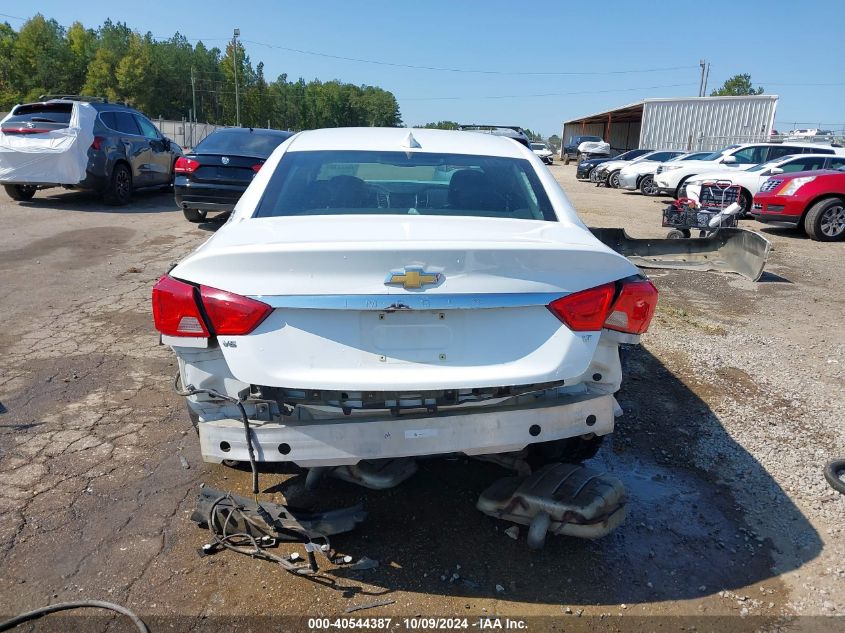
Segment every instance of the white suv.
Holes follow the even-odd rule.
[[[689,178],[703,172],[726,167],[743,170],[755,165],[788,155],[805,153],[822,154],[834,154],[838,153],[834,148],[816,143],[765,143],[734,145],[714,153],[702,160],[665,163],[657,168],[654,179],[660,193],[670,194],[677,198],[682,197],[684,186]]]

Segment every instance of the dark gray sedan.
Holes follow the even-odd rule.
[[[175,167],[174,191],[177,204],[182,208],[185,216],[190,222],[203,222],[209,212],[230,212],[274,149],[291,136],[293,132],[255,128],[225,128],[214,132],[196,146],[192,152],[177,160]]]

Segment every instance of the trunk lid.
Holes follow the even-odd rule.
[[[254,332],[246,336],[219,337],[221,348],[234,377],[253,384],[288,388],[378,391],[428,390],[538,384],[572,379],[587,370],[599,338],[595,333],[571,332],[545,306],[555,298],[638,273],[632,264],[597,241],[586,229],[570,223],[486,218],[372,215],[248,219],[228,225],[170,273],[174,277],[262,300],[276,309]],[[414,271],[430,283],[414,289]]]
[[[247,186],[252,180],[256,172],[255,165],[261,165],[265,162],[265,158],[216,154],[207,154],[199,153],[187,155],[186,157],[197,161],[201,164],[189,177],[195,182],[241,185]]]

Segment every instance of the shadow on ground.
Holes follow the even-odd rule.
[[[355,532],[335,537],[333,544],[343,553],[380,560],[379,569],[360,573],[360,578],[387,591],[407,591],[468,598],[493,595],[497,584],[505,589],[497,598],[548,604],[618,604],[690,599],[769,580],[818,556],[822,541],[805,517],[752,456],[736,445],[707,405],[645,349],[633,349],[628,361],[628,380],[618,398],[628,413],[618,421],[617,431],[590,464],[621,477],[630,493],[629,519],[616,533],[594,542],[550,535],[542,552],[527,550],[523,530],[518,541],[503,533],[511,525],[480,514],[473,506],[480,492],[496,478],[510,474],[496,466],[462,458],[421,461],[419,472],[403,485],[389,491],[367,491],[335,479],[324,479],[316,491],[305,491],[303,474],[296,475],[277,485],[271,485],[272,473],[291,469],[266,465],[261,483],[266,492],[283,492],[290,504],[320,509],[363,503],[370,515]],[[735,462],[731,470],[745,473],[744,480],[772,482],[765,488],[780,525],[786,523],[794,537],[794,550],[779,553],[778,573],[773,572],[773,544],[754,535],[768,532],[774,525],[754,524],[733,496],[718,462],[705,472],[694,467],[691,459],[697,440],[731,448],[722,452]],[[340,584],[348,584],[349,573],[337,570]]]
[[[63,210],[96,213],[122,214],[139,213],[154,213],[171,212],[179,210],[175,202],[172,191],[157,187],[135,191],[129,204],[125,206],[115,206],[104,203],[101,196],[92,191],[76,191],[57,188],[38,191],[32,200],[17,203],[22,207],[33,209],[43,209],[52,211]]]

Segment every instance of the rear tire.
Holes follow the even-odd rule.
[[[569,165],[570,162],[570,158],[568,154],[565,154],[564,157],[564,165]]]
[[[185,217],[189,222],[194,223],[200,223],[205,221],[207,213],[206,211],[199,210],[197,209],[183,208],[183,213]]]
[[[811,206],[804,219],[804,229],[808,236],[813,240],[826,242],[839,241],[845,238],[845,199],[839,198],[829,198],[817,202]]]
[[[639,187],[642,194],[649,196],[655,196],[659,194],[659,189],[656,184],[652,175],[646,175],[642,180]]]
[[[33,185],[4,185],[5,191],[13,200],[20,201],[27,201],[33,198],[37,189],[37,187]]]
[[[742,207],[742,212],[736,217],[739,219],[748,218],[751,211],[753,202],[753,198],[748,190],[742,189],[739,196],[739,201]]]
[[[124,163],[119,163],[114,166],[108,188],[104,195],[104,199],[107,204],[118,206],[125,206],[130,202],[132,195],[132,176],[128,166]]]
[[[569,463],[579,463],[591,458],[599,451],[605,436],[595,436],[588,439],[581,437],[575,437],[538,443],[529,445],[527,460],[534,470],[548,463],[560,462]]]

